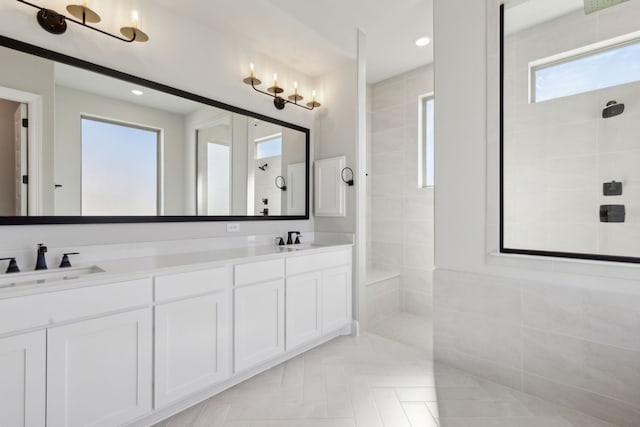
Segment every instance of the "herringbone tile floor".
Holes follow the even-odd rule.
[[[238,385],[155,426],[162,427],[435,427],[569,427],[616,427],[570,410],[552,405],[544,401],[486,381],[445,366],[434,365],[427,351],[371,334],[364,334],[359,337],[340,337]]]

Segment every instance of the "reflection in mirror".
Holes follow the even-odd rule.
[[[229,107],[225,109],[213,106],[214,102],[168,88],[165,92],[146,86],[139,81],[133,82],[0,46],[0,61],[3,65],[0,77],[0,217],[28,216],[105,217],[205,216],[210,217],[304,217],[307,213],[308,130]],[[275,183],[279,175],[289,183],[286,191],[279,189]]]
[[[640,162],[640,147],[637,136],[640,132],[640,48],[640,2],[624,2],[610,7],[601,2],[601,9],[587,14],[582,1],[556,0],[551,8],[545,0],[506,1],[503,11],[502,176],[501,248],[503,252],[640,262]]]

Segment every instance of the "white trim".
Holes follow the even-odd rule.
[[[29,178],[28,201],[28,216],[40,216],[44,214],[43,189],[43,182],[42,147],[43,103],[42,96],[35,94],[4,87],[0,87],[0,98],[27,104],[27,117],[29,121],[29,125],[27,130],[28,138],[28,174]]]

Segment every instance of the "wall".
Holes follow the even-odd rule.
[[[432,303],[433,235],[433,187],[418,188],[418,143],[419,96],[433,92],[433,66],[429,65],[400,75],[376,84],[372,86],[371,145],[370,191],[371,209],[370,213],[371,233],[370,237],[372,256],[371,267],[400,272],[401,294],[401,309],[414,314],[430,316]]]
[[[496,255],[498,222],[498,110],[499,18],[497,1],[435,0],[435,88],[437,103],[435,128],[436,154],[435,233],[434,318],[436,359],[498,382],[564,404],[625,427],[640,426],[640,319],[637,308],[640,304],[640,272],[637,267],[612,263],[583,262],[521,256]],[[601,28],[615,28],[619,23],[606,11],[599,12]],[[615,7],[628,8],[632,1]]]
[[[15,211],[15,136],[14,115],[20,104],[15,102],[0,99],[0,194],[3,194],[0,198],[0,215],[13,215]]]
[[[55,215],[81,215],[82,137],[81,116],[90,116],[162,130],[163,171],[162,178],[164,215],[184,215],[188,214],[185,198],[184,182],[193,176],[185,171],[185,116],[182,115],[102,96],[62,86],[56,86],[55,109],[56,115],[55,124],[55,183],[64,186],[56,190]]]
[[[599,12],[587,15],[581,10],[509,35],[505,41],[505,248],[590,253],[640,257],[640,247],[637,243],[640,235],[640,177],[636,166],[640,161],[640,149],[636,138],[640,130],[640,105],[637,100],[640,94],[640,83],[633,83],[536,103],[529,103],[529,62],[579,48],[636,30],[640,3],[632,2],[627,8],[613,8],[607,11],[607,19],[616,19],[617,27],[598,24],[602,17]],[[627,214],[625,224],[599,222],[599,208],[600,204],[626,204]],[[627,104],[623,115],[604,120],[601,115],[602,109],[610,99]],[[623,183],[623,196],[606,198],[602,193],[602,184],[614,180]],[[510,9],[506,10],[508,22]]]
[[[262,76],[278,71],[280,83],[290,85],[294,79],[300,82],[300,91],[309,92],[312,79],[254,50],[250,45],[240,43],[229,34],[219,33],[214,29],[197,23],[158,5],[139,4],[145,30],[152,38],[147,44],[128,44],[109,39],[97,33],[73,26],[64,35],[54,36],[41,29],[34,19],[34,9],[16,2],[1,2],[0,7],[0,24],[2,35],[34,44],[66,54],[195,93],[305,127],[313,128],[314,114],[302,109],[289,108],[278,112],[266,97],[257,95],[240,80],[248,71],[248,63],[253,61]],[[114,242],[118,243],[221,236],[226,235],[225,223],[200,223],[37,226],[6,226],[1,229],[0,253],[11,253],[18,249],[31,251],[38,242],[46,242],[50,247]],[[282,234],[287,230],[313,231],[313,220],[306,221],[242,222],[240,235],[274,233]],[[122,0],[113,0],[101,25],[112,30],[130,18],[130,4]],[[350,101],[353,90],[339,93],[339,100],[355,103],[355,97]],[[336,72],[332,79],[338,81],[351,78]],[[64,10],[63,1],[49,6]],[[31,68],[28,73],[37,73],[39,68]],[[202,40],[207,40],[204,56]],[[51,130],[52,120],[46,124]],[[51,131],[45,131],[45,135],[52,135]]]
[[[357,157],[357,61],[347,60],[342,66],[337,68],[331,73],[315,81],[315,86],[319,88],[318,93],[323,100],[324,106],[317,113],[315,126],[316,134],[316,140],[321,140],[323,144],[314,144],[315,159],[322,159],[345,156],[347,166],[351,167],[354,171],[358,170]],[[352,187],[346,187],[346,217],[319,217],[314,220],[318,231],[356,232],[356,186]]]

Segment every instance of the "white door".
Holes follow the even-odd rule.
[[[341,177],[342,170],[345,166],[345,157],[339,157],[314,161],[315,179],[315,195],[314,212],[316,216],[346,216],[346,195],[345,188],[346,184],[342,182]]]
[[[321,301],[322,321],[322,330],[324,334],[337,330],[347,325],[351,322],[352,302],[352,275],[351,267],[346,266],[324,271],[322,274],[322,297]]]
[[[225,356],[228,352],[230,344],[226,309],[226,292],[220,292],[216,294],[202,296],[155,307],[155,407],[157,408],[223,380],[229,376],[228,362]]]
[[[47,427],[111,427],[122,424],[151,411],[152,371],[152,332],[151,309],[142,309],[48,329],[47,337]]]
[[[320,336],[322,332],[320,307],[321,277],[321,273],[312,273],[291,277],[286,279],[286,346],[287,351],[300,345],[308,342]]]
[[[45,330],[31,333],[0,339],[0,426],[7,427],[45,427],[46,365],[46,334]]]
[[[27,128],[23,126],[23,120],[27,119],[27,104],[20,104],[14,115],[15,162],[15,169],[14,173],[15,179],[15,216],[26,216],[28,211],[28,185],[23,182],[23,176],[28,176],[28,143]]]
[[[277,355],[284,353],[284,280],[262,283],[234,289],[234,370],[238,372],[266,361]]]
[[[286,191],[287,201],[286,211],[281,214],[285,215],[304,215],[306,212],[306,189],[307,185],[306,180],[306,170],[305,163],[297,163],[295,164],[289,164],[287,168],[287,193]]]

